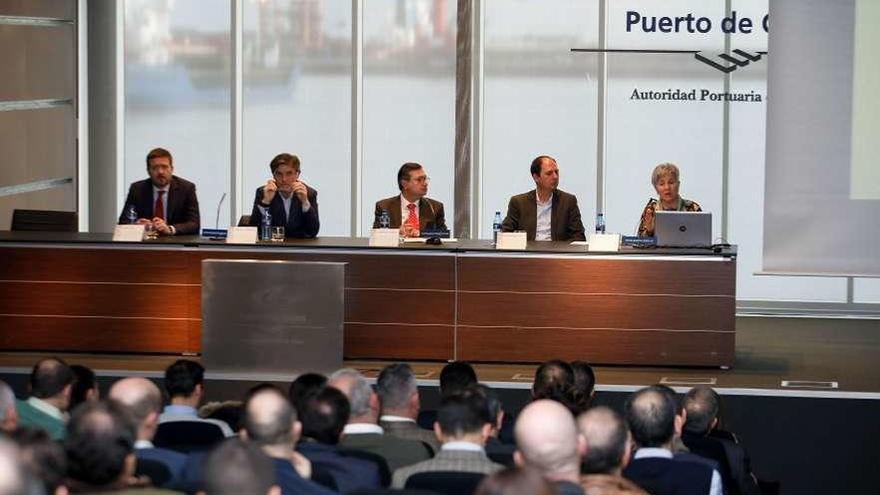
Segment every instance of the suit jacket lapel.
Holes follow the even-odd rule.
[[[401,211],[401,198],[399,195],[391,199],[390,204],[389,212],[391,221],[391,226],[395,228],[399,228],[402,224]]]
[[[525,221],[524,222],[526,229],[528,239],[533,240],[536,238],[537,221],[537,203],[536,205],[537,197],[536,190],[534,190],[529,193],[527,203],[523,207],[522,217]]]
[[[420,230],[424,230],[429,223],[433,223],[435,220],[435,215],[432,211],[432,206],[427,202],[429,201],[426,197],[422,197],[419,203],[419,218]]]
[[[170,180],[167,196],[165,216],[166,223],[171,224],[171,220],[174,212],[176,210],[174,202],[179,194],[179,189],[178,184],[174,177]]]
[[[141,203],[138,206],[138,210],[144,213],[142,217],[152,220],[154,211],[154,202],[153,185],[150,179],[147,179],[142,187]]]
[[[559,221],[559,217],[556,213],[560,210],[559,205],[560,195],[558,191],[554,191],[552,198],[551,215],[551,240],[555,241],[559,239],[557,234],[559,230],[557,227],[557,222]]]

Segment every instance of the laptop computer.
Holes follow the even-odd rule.
[[[655,235],[658,247],[708,247],[712,245],[711,239],[712,225],[712,213],[706,212],[656,211],[655,216]]]

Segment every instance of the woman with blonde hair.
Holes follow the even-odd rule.
[[[652,183],[658,195],[658,199],[651,198],[646,205],[642,213],[637,232],[638,237],[654,237],[654,215],[656,211],[679,211],[698,212],[702,211],[700,205],[694,201],[682,198],[679,193],[680,180],[678,167],[671,163],[663,163],[656,166],[652,173]]]

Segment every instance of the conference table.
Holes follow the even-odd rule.
[[[201,352],[201,263],[209,259],[238,259],[345,262],[344,358],[350,359],[413,360],[530,363],[555,358],[610,364],[729,367],[734,361],[736,247],[709,249],[622,248],[614,253],[587,252],[585,246],[559,242],[530,242],[524,250],[496,250],[488,240],[465,240],[439,245],[410,243],[388,248],[369,247],[368,239],[336,237],[234,245],[193,236],[179,236],[133,243],[113,242],[111,233],[0,232],[0,349],[10,351],[147,353],[197,355]]]

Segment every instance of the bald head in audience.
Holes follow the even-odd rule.
[[[159,388],[150,380],[138,377],[131,377],[122,379],[114,383],[109,391],[108,398],[125,406],[137,426],[137,440],[151,440],[155,435],[162,406],[162,397]]]
[[[0,431],[5,432],[11,432],[17,427],[17,414],[15,404],[15,396],[11,388],[4,382],[0,380]]]
[[[580,461],[586,450],[585,442],[577,430],[574,418],[567,408],[558,402],[551,400],[536,400],[523,409],[517,419],[514,430],[517,447],[514,458],[517,465],[536,469],[547,479],[554,482],[565,481],[577,483],[579,478]]]
[[[274,482],[274,473],[272,460],[256,446],[243,442],[239,439],[233,438],[224,442],[210,453],[205,461],[204,473],[205,481],[205,491],[199,493],[210,495],[281,495],[281,490]]]
[[[717,426],[720,407],[720,397],[711,387],[705,386],[697,386],[688,391],[684,399],[684,408],[686,412],[686,420],[683,428],[685,431],[699,435],[706,435],[711,430]]]
[[[273,387],[263,387],[253,392],[244,404],[244,437],[262,447],[265,452],[272,457],[286,458],[300,437],[302,427],[290,402],[281,391]]]
[[[627,401],[625,405],[625,418],[631,429],[634,440],[639,447],[649,447],[664,448],[671,451],[673,447],[673,439],[680,434],[684,421],[683,417],[677,415],[677,405],[674,398],[662,390],[652,387],[648,387],[635,392]]]
[[[587,451],[582,463],[583,472],[587,474],[605,474],[620,475],[623,469],[627,465],[631,452],[630,434],[626,424],[622,417],[610,408],[603,406],[599,406],[589,410],[578,417],[577,422],[579,431],[586,441]]]
[[[30,377],[30,388],[32,396],[40,399],[52,405],[62,411],[66,411],[69,407],[71,398],[74,375],[69,365],[61,359],[55,358],[47,358],[39,361],[34,365]]]

